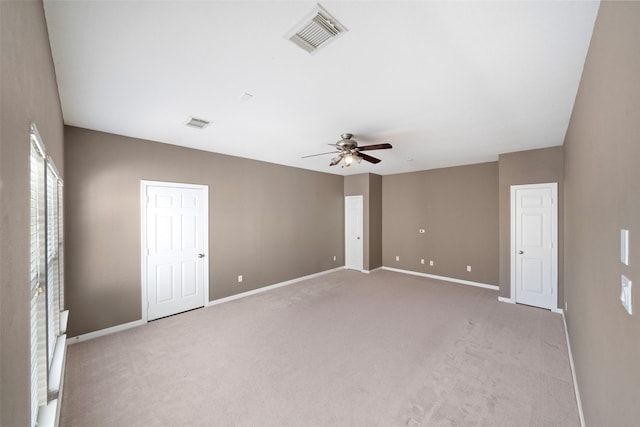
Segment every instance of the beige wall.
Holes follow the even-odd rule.
[[[600,8],[565,143],[564,159],[565,195],[565,297],[568,303],[567,321],[587,426],[640,426],[640,265],[640,2],[602,2]],[[623,273],[634,282],[633,315],[628,315],[620,303],[620,277]],[[620,263],[620,229],[628,229],[630,233],[630,262],[628,267]]]
[[[67,224],[66,257],[67,304],[73,314],[68,331],[73,336],[141,319],[140,179],[209,185],[210,300],[216,299],[344,265],[343,222],[343,177],[233,157],[72,127],[65,127],[67,175],[65,212]],[[237,275],[243,275],[243,283],[237,283]]]
[[[558,301],[562,306],[563,284],[563,261],[562,257],[563,241],[563,150],[561,146],[547,148],[503,154],[499,155],[499,217],[500,227],[499,231],[500,249],[500,296],[510,299],[510,229],[511,225],[510,218],[510,186],[515,185],[558,182],[558,241],[559,245],[558,276]]]
[[[498,285],[498,162],[479,164],[384,176],[382,180],[383,265],[385,266],[494,285]],[[472,272],[465,271],[467,264],[472,266]],[[427,233],[419,234],[419,228],[424,228]],[[420,258],[425,258],[425,265],[420,264]],[[429,260],[434,260],[434,267],[429,266]],[[400,256],[400,261],[396,261],[395,256]]]
[[[50,155],[64,176],[62,117],[42,4],[34,1],[0,1],[0,72],[1,76],[0,117],[0,356],[0,425],[8,427],[29,425],[30,416],[29,405],[30,373],[29,369],[30,329],[29,265],[30,260],[29,241],[29,176],[30,172],[29,155],[30,150],[29,131],[30,122],[35,122]]]
[[[374,174],[359,174],[344,177],[344,196],[350,196],[363,195],[363,270],[373,270],[382,266],[382,177]]]
[[[373,270],[382,266],[382,176],[374,174],[369,174],[369,253],[368,270]]]

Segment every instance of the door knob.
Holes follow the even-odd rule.
[[[520,251],[519,249],[518,254],[523,254],[524,253],[521,249]]]
[[[358,241],[360,238],[361,237],[357,237]]]
[[[203,253],[199,253],[198,256],[198,258],[204,258],[205,256],[205,254]]]

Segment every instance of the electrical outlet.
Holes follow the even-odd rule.
[[[398,256],[395,257],[397,262],[398,260],[399,262],[400,257]]]
[[[471,272],[471,266],[469,265],[467,265],[467,272]]]
[[[431,260],[430,259],[429,264],[432,268],[434,266],[434,262],[435,261]]]
[[[424,234],[426,232],[425,229],[421,229],[423,228],[419,229],[419,233],[422,234]]]
[[[334,254],[333,259],[334,262],[335,260],[336,262],[337,258]]]
[[[565,313],[568,312],[568,303],[569,302],[565,301]]]
[[[242,283],[243,281],[243,277],[242,275],[238,275],[238,283]]]
[[[421,259],[421,264],[425,265],[423,264],[425,264],[425,260],[423,259]]]

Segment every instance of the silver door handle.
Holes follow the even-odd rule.
[[[357,237],[358,241],[360,238],[361,237]]]
[[[204,253],[200,253],[199,255],[198,253],[198,258],[204,258],[205,256],[205,254]]]
[[[524,254],[524,253],[521,249],[520,251],[519,249],[518,254]]]

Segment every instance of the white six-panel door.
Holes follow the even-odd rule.
[[[512,220],[512,297],[515,302],[549,309],[557,309],[557,183],[511,186]]]
[[[348,269],[363,270],[363,196],[349,196],[345,197],[345,267]]]
[[[143,312],[146,306],[147,320],[152,320],[200,307],[205,306],[208,287],[207,237],[208,205],[207,186],[152,182],[146,181],[142,183],[143,195],[143,285],[146,289],[146,304],[143,299]]]

